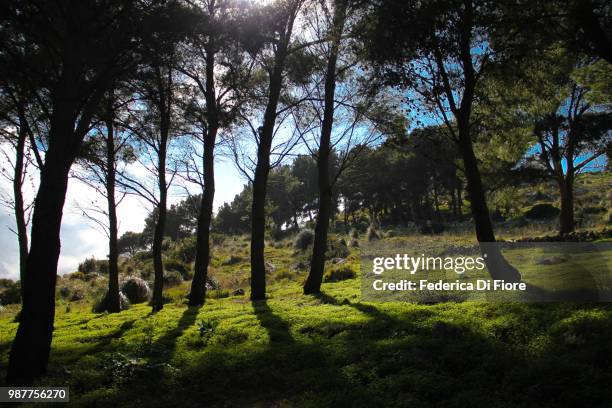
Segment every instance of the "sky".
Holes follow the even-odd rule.
[[[88,257],[94,256],[98,259],[105,259],[108,252],[108,241],[104,232],[93,222],[84,217],[79,208],[95,200],[102,200],[91,188],[76,179],[70,179],[66,200],[61,231],[61,241],[62,245],[58,268],[58,273],[63,274],[76,271],[78,264]],[[15,226],[14,218],[10,210],[4,207],[0,207],[0,278],[17,279],[19,266],[17,236],[9,229]],[[215,171],[215,209],[225,202],[230,202],[242,189],[245,182],[231,161],[227,159],[217,159]],[[145,201],[134,196],[128,196],[118,208],[119,234],[129,231],[140,232],[144,226],[144,220],[150,210],[150,206]],[[0,178],[0,189],[6,192],[11,192],[11,185],[5,180]],[[179,202],[183,197],[176,194],[171,198],[170,203]],[[198,193],[194,187],[193,193]]]

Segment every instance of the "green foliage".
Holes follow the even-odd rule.
[[[537,204],[529,209],[529,210],[524,213],[525,217],[529,219],[539,220],[544,219],[553,219],[559,215],[560,210],[556,207],[551,204]]]
[[[181,261],[177,259],[166,259],[164,262],[164,269],[168,271],[178,272],[181,276],[183,280],[188,280],[192,278],[193,274],[190,267]]]
[[[17,304],[21,303],[21,291],[20,284],[7,279],[2,279],[0,283],[0,304],[2,305]]]
[[[166,271],[163,278],[164,286],[170,287],[177,286],[181,285],[183,281],[183,277],[180,272],[176,271]]]
[[[117,246],[120,254],[128,254],[133,257],[138,251],[145,248],[145,241],[142,233],[138,233],[130,231],[128,231],[118,238]]]
[[[314,241],[314,232],[309,229],[302,229],[298,234],[295,239],[293,244],[294,248],[301,250],[307,249]]]
[[[350,254],[347,244],[345,240],[341,238],[339,238],[335,235],[330,234],[328,237],[326,255],[325,253],[326,259],[345,258]]]
[[[121,292],[128,298],[129,302],[133,304],[145,302],[149,300],[151,293],[147,282],[140,278],[136,277],[129,277],[122,283],[121,288]]]
[[[91,258],[86,258],[83,262],[79,264],[77,269],[79,273],[80,272],[87,274],[87,273],[96,272],[107,274],[108,272],[108,261],[104,260],[96,260],[94,256]]]
[[[346,264],[341,264],[339,265],[335,265],[326,270],[324,274],[323,281],[326,282],[337,282],[349,279],[353,279],[356,277],[356,273],[350,265]]]

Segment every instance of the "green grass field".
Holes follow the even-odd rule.
[[[209,291],[206,304],[200,308],[186,308],[189,280],[164,289],[166,304],[162,311],[153,315],[147,303],[137,304],[119,314],[92,313],[92,306],[106,290],[107,280],[103,273],[76,273],[58,279],[55,329],[48,373],[38,385],[70,387],[71,406],[292,407],[607,407],[612,406],[612,304],[603,303],[541,303],[448,301],[432,304],[397,302],[364,302],[361,294],[360,255],[367,245],[363,235],[359,236],[361,248],[346,248],[330,255],[322,296],[304,296],[300,289],[308,268],[308,249],[296,250],[291,237],[266,242],[268,300],[254,303],[248,300],[249,274],[248,237],[215,236],[210,272],[222,289]],[[384,245],[391,251],[434,254],[452,249],[473,248],[476,243],[471,225],[450,227],[441,235],[424,235],[404,230],[381,231]],[[534,250],[505,254],[520,266],[525,280],[537,286],[563,280],[566,287],[580,289],[585,281],[564,264],[569,260]],[[11,342],[17,328],[18,304],[0,307],[0,376],[5,376]],[[550,234],[555,223],[532,222],[520,227],[498,227],[499,236],[508,239]],[[135,275],[151,281],[151,254],[143,253],[121,261],[121,277]],[[597,276],[604,264],[611,271],[612,252],[602,256],[578,255],[572,260]],[[597,194],[579,205],[593,205],[604,199],[609,178],[590,176],[582,183]],[[164,256],[180,266],[187,247],[182,241],[169,245]],[[350,241],[350,237],[333,234],[332,242]],[[553,195],[554,189],[542,187],[542,195]],[[600,228],[604,216],[597,212],[595,221]],[[545,258],[535,267],[533,258]],[[332,262],[338,256],[344,260],[337,265]],[[247,293],[232,296],[238,288]]]
[[[92,313],[88,301],[58,305],[49,373],[39,384],[70,386],[72,406],[202,406],[319,407],[323,406],[490,407],[608,407],[612,377],[612,307],[604,304],[568,304],[484,303],[472,302],[425,305],[409,303],[360,303],[359,279],[324,284],[323,296],[303,296],[298,282],[284,281],[271,286],[268,301],[251,303],[245,296],[210,299],[203,308],[187,308],[179,295],[186,292],[188,283],[168,291],[178,299],[153,316],[145,303],[115,315]],[[11,340],[17,326],[14,320],[15,308],[6,307],[0,318],[0,363],[5,370]]]

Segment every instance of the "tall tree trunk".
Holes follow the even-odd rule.
[[[325,254],[327,246],[328,230],[332,204],[332,188],[329,171],[330,167],[331,145],[331,136],[334,120],[335,102],[336,72],[337,60],[342,33],[346,16],[346,0],[336,0],[332,25],[332,42],[326,70],[324,110],[317,162],[319,197],[312,257],[311,261],[310,272],[304,285],[304,294],[310,294],[319,293],[324,272],[325,260]]]
[[[23,185],[25,168],[24,161],[27,136],[27,126],[25,112],[22,105],[19,108],[19,131],[17,144],[15,154],[15,166],[13,182],[14,204],[14,209],[19,249],[20,273],[22,299],[23,297],[23,290],[28,252],[28,246],[27,225],[25,213],[25,207],[23,193]]]
[[[198,220],[196,245],[197,249],[192,284],[189,299],[189,306],[201,305],[205,302],[207,274],[210,258],[210,227],[212,215],[215,190],[214,169],[214,151],[218,129],[218,109],[215,92],[214,74],[215,62],[213,45],[209,44],[206,50],[206,85],[205,94],[207,110],[207,124],[204,145],[203,167],[204,171],[204,187]]]
[[[213,204],[215,191],[214,170],[214,147],[216,135],[216,129],[207,136],[204,151],[204,186],[198,220],[196,244],[197,250],[194,269],[194,276],[192,283],[189,299],[189,305],[193,306],[201,305],[205,302],[207,274],[210,258],[210,226],[212,218]]]
[[[488,208],[486,203],[485,192],[482,183],[480,172],[478,168],[477,160],[474,153],[471,138],[467,129],[461,130],[464,126],[460,125],[459,136],[459,146],[462,156],[464,164],[465,175],[467,183],[467,190],[470,202],[470,208],[474,220],[477,239],[480,242],[495,242],[495,238]]]
[[[64,147],[55,143],[49,145],[44,167],[41,172],[40,183],[32,219],[31,246],[27,257],[25,275],[22,282],[23,294],[23,304],[20,316],[20,323],[12,346],[8,369],[7,380],[8,385],[24,385],[31,384],[35,378],[45,373],[49,356],[55,310],[55,289],[57,274],[57,267],[60,251],[60,230],[69,172],[73,159],[66,154]],[[64,126],[60,129],[52,124],[52,133],[72,134],[72,126]],[[59,136],[54,135],[49,139],[54,140]]]
[[[257,162],[253,182],[252,222],[251,235],[251,300],[264,300],[266,293],[265,258],[264,259],[265,239],[265,205],[268,175],[270,170],[270,157],[279,100],[282,87],[283,73],[297,7],[287,20],[287,27],[276,50],[274,66],[269,82],[269,93],[262,127],[260,131],[257,155]],[[295,8],[299,2],[295,1]]]
[[[574,216],[574,203],[573,180],[569,174],[562,178],[559,182],[561,202],[560,223],[560,234],[567,234],[574,231],[575,227]]]
[[[164,272],[162,250],[167,214],[167,195],[166,172],[167,147],[169,136],[169,132],[170,112],[166,102],[159,105],[164,109],[160,109],[161,114],[160,123],[160,141],[158,155],[158,175],[159,201],[157,206],[158,214],[158,218],[155,227],[152,247],[154,272],[154,283],[152,303],[152,308],[155,313],[163,308],[163,284]]]
[[[106,121],[107,134],[106,147],[106,192],[108,209],[109,231],[109,273],[108,292],[106,300],[106,307],[108,312],[113,313],[120,312],[119,282],[118,261],[118,235],[117,206],[115,197],[116,177],[116,159],[114,125],[114,115],[112,112],[113,97],[109,98],[109,116]]]

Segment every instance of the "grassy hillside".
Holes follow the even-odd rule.
[[[240,296],[209,301],[203,308],[188,308],[182,303],[167,304],[162,312],[151,316],[149,307],[142,304],[116,315],[92,314],[86,304],[58,310],[49,375],[40,384],[70,386],[73,405],[171,406],[182,400],[182,406],[392,406],[456,407],[475,406],[608,406],[612,374],[612,308],[606,305],[446,303],[434,305],[360,303],[356,279],[324,285],[325,295],[303,297],[297,284],[272,287],[269,301],[252,303]],[[16,327],[6,310],[0,321],[2,367],[6,366],[8,345]]]
[[[248,301],[249,270],[248,237],[215,236],[210,274],[219,289],[209,290],[207,303],[201,308],[186,307],[193,250],[191,240],[167,243],[164,257],[169,274],[164,292],[166,304],[162,311],[153,315],[146,303],[136,304],[118,314],[92,313],[93,305],[105,293],[107,283],[103,263],[92,263],[92,271],[75,273],[58,279],[56,319],[49,372],[39,385],[70,386],[71,406],[180,406],[333,407],[407,406],[412,407],[608,407],[612,402],[612,308],[609,304],[448,302],[435,304],[401,303],[370,303],[361,301],[359,260],[360,248],[349,244],[355,237],[333,234],[322,296],[302,296],[301,285],[307,273],[309,248],[296,249],[293,237],[267,242],[269,296],[266,302]],[[386,228],[378,232],[385,244],[416,253],[433,253],[450,248],[471,248],[475,243],[470,224],[449,226],[441,235],[423,235],[408,229]],[[0,308],[0,376],[4,376],[10,345],[16,329],[17,304]],[[553,233],[556,222],[543,220],[515,226],[512,222],[498,224],[499,235],[506,240]],[[578,183],[585,188],[578,208],[600,205],[606,200],[608,176],[588,175]],[[121,261],[121,275],[152,279],[151,255],[143,253]],[[556,263],[524,270],[526,279],[539,280],[542,274],[555,274]],[[524,212],[537,203],[556,204],[543,184],[538,199],[519,203]],[[606,225],[605,212],[586,211],[597,228]],[[368,240],[363,233],[356,240],[362,248]],[[609,266],[612,256],[602,258]]]

